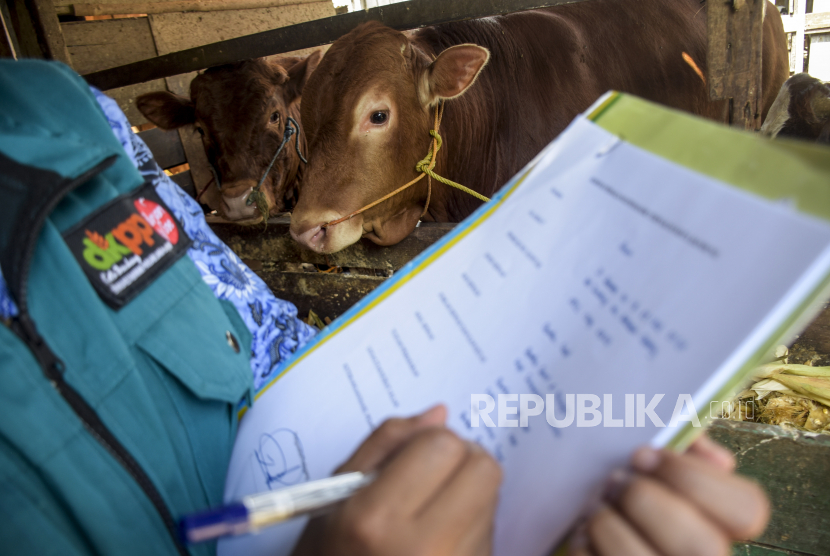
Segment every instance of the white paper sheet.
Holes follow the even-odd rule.
[[[530,174],[489,217],[470,220],[467,234],[434,261],[406,274],[388,297],[357,320],[328,337],[263,393],[241,422],[226,485],[226,499],[329,475],[385,417],[414,414],[440,401],[449,406],[449,426],[462,436],[483,444],[501,463],[505,471],[495,535],[496,556],[538,556],[546,553],[565,532],[612,468],[624,465],[633,448],[646,442],[663,443],[671,436],[645,418],[645,427],[635,427],[637,394],[647,404],[655,394],[665,394],[654,412],[668,424],[680,394],[692,394],[697,405],[706,407],[712,394],[763,341],[827,273],[828,225],[697,174],[627,144],[581,117],[531,164]],[[529,427],[470,427],[471,394],[509,394],[552,394],[562,405],[568,394],[594,394],[602,400],[603,426],[552,428],[542,415],[529,418]],[[220,542],[220,554],[288,554],[304,523],[298,520],[255,536]]]

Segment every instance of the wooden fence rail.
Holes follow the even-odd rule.
[[[377,21],[398,30],[406,30],[450,22],[497,15],[512,12],[579,2],[587,0],[452,0],[414,0],[293,25],[168,54],[118,67],[87,74],[84,76],[89,83],[103,90],[126,86],[258,57],[269,56],[329,44],[364,22]]]

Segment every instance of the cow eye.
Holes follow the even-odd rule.
[[[204,137],[205,135],[205,134],[204,130],[200,127],[196,127],[196,131],[200,134],[200,136]]]
[[[269,122],[273,124],[280,122],[280,116],[279,112],[275,112],[271,114]]]
[[[371,123],[375,125],[381,125],[385,124],[388,120],[388,113],[385,111],[377,111],[372,114],[370,118]]]

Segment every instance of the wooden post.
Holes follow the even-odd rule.
[[[805,36],[806,14],[806,0],[794,0],[794,16],[796,27],[796,32],[792,40],[792,45],[794,68],[794,73],[797,74],[804,71],[804,50]]]
[[[0,2],[0,20],[2,20],[2,29],[0,29],[0,58],[15,58],[17,57],[15,45],[16,41],[14,38],[13,31],[10,26],[11,25],[9,13],[5,2]]]
[[[730,125],[748,130],[757,130],[760,126],[760,119],[762,95],[762,60],[763,18],[767,0],[717,0],[707,2],[708,34],[708,78],[710,98],[714,100],[729,99],[727,121]]]
[[[19,43],[20,51],[16,53],[21,57],[53,59],[70,65],[70,59],[52,0],[10,0],[7,4],[10,13],[11,25]]]

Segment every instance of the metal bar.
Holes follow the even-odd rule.
[[[102,90],[106,90],[199,70],[214,66],[329,44],[364,22],[377,21],[400,31],[451,22],[579,2],[587,0],[452,0],[412,0],[298,24],[172,53],[85,75],[86,81]]]

